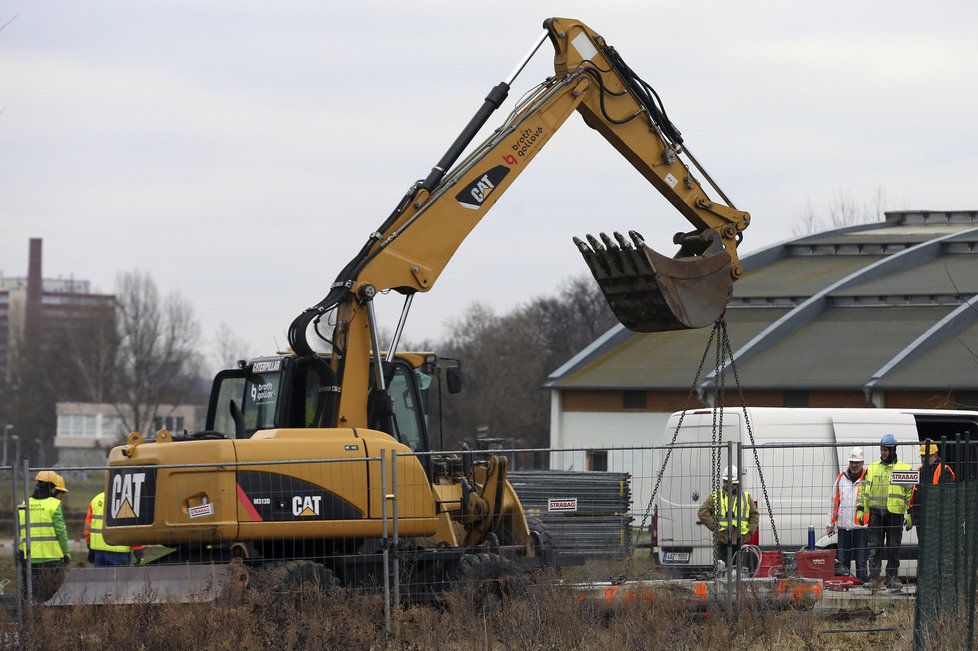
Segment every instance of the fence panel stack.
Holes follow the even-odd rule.
[[[630,512],[631,496],[631,477],[630,473],[586,471],[526,470],[509,472],[508,477],[527,512],[540,518],[553,536],[555,547],[562,559],[569,560],[573,557],[621,556],[631,544],[633,516]],[[576,511],[548,511],[549,501],[577,499]]]

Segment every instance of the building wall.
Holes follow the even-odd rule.
[[[61,402],[56,404],[57,432],[54,442],[60,465],[101,465],[105,460],[107,452],[110,448],[123,442],[128,433],[124,421],[115,405],[104,403]],[[192,432],[201,429],[203,424],[197,417],[203,412],[199,407],[192,405],[161,405],[158,411],[157,421],[142,434],[151,437],[159,427],[180,433],[185,429]],[[131,410],[123,405],[122,414],[131,422]]]

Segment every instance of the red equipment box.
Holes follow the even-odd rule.
[[[783,555],[781,551],[768,550],[762,551],[760,564],[754,575],[755,578],[768,578],[772,577],[774,572],[782,570],[783,560]]]
[[[795,554],[799,576],[807,578],[821,579],[824,581],[833,579],[836,555],[836,550],[831,549],[829,550],[805,550],[799,551]]]

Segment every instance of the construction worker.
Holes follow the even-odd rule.
[[[871,588],[878,589],[882,584],[880,577],[883,556],[886,555],[886,587],[896,589],[903,587],[898,578],[900,548],[902,541],[903,526],[911,523],[911,515],[908,509],[911,493],[910,487],[891,482],[892,471],[910,471],[910,465],[897,459],[897,442],[893,433],[885,433],[880,442],[880,460],[870,465],[863,480],[854,521],[869,526],[869,575]]]
[[[57,591],[64,579],[64,568],[70,561],[67,532],[61,502],[68,491],[62,476],[49,469],[37,472],[35,489],[26,506],[22,503],[18,509],[20,541],[19,558],[23,572],[25,591],[27,583],[27,509],[29,509],[30,557],[30,569],[33,597],[39,601],[47,601]]]
[[[135,555],[135,564],[140,564],[143,557],[143,546],[112,545],[106,542],[103,535],[105,500],[105,495],[102,491],[92,499],[88,507],[85,523],[84,535],[90,551],[90,560],[96,567],[113,566],[127,566],[131,564],[132,558]]]
[[[852,561],[855,561],[856,577],[863,583],[868,582],[867,560],[868,556],[868,530],[863,523],[854,521],[860,487],[866,474],[864,466],[864,455],[862,447],[856,447],[851,450],[848,460],[848,468],[839,474],[833,487],[829,516],[829,522],[825,529],[828,536],[838,532],[837,545],[837,560],[848,575]]]
[[[698,511],[699,522],[706,526],[713,533],[715,557],[726,562],[728,549],[731,555],[737,552],[757,530],[759,523],[759,511],[756,503],[746,490],[741,490],[738,467],[734,466],[724,470],[722,478],[722,489],[711,494]]]
[[[910,507],[912,518],[912,524],[918,527],[918,542],[923,537],[922,531],[924,523],[923,510],[923,501],[918,492],[922,484],[940,485],[953,482],[957,478],[954,472],[948,465],[943,463],[939,455],[938,445],[928,438],[919,448],[921,463],[918,482],[913,488],[910,500]]]

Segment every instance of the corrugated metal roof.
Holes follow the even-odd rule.
[[[978,362],[968,349],[978,352],[978,311],[973,326],[958,299],[975,300],[978,288],[978,211],[908,211],[887,214],[886,222],[839,229],[770,247],[744,259],[750,272],[734,286],[734,301],[726,313],[733,347],[737,351],[785,314],[790,316],[744,352],[738,366],[745,387],[760,389],[862,389],[881,368],[888,372],[875,382],[875,388],[978,388]],[[550,386],[561,388],[674,389],[689,387],[709,334],[708,328],[696,331],[621,335],[581,355],[552,376]],[[827,301],[806,301],[842,279],[855,273],[854,284],[832,294]],[[921,349],[906,347],[927,331]],[[958,307],[954,317],[937,327],[938,322]],[[947,336],[954,327],[964,327],[963,334]],[[871,278],[859,284],[861,269]],[[903,354],[910,355],[904,367],[899,365]]]
[[[887,306],[868,308],[829,308],[814,321],[791,333],[738,366],[742,384],[745,388],[822,389],[861,388],[876,371],[953,308],[945,306],[898,307]]]
[[[549,385],[558,388],[598,388],[617,389],[640,388],[687,388],[692,381],[710,333],[710,327],[693,330],[653,333],[636,333],[615,348],[588,361]],[[727,312],[728,332],[732,347],[736,349],[786,313],[786,309],[729,308]],[[714,368],[713,359],[707,361],[703,376]]]
[[[808,297],[827,286],[886,256],[855,255],[851,256],[789,256],[751,272],[734,284],[734,296],[738,298],[755,297]]]
[[[833,293],[832,296],[886,296],[924,294],[931,295],[964,293],[969,294],[978,293],[978,255],[944,255],[917,267],[894,273],[888,276],[867,282]]]
[[[891,372],[878,381],[876,388],[887,389],[978,389],[978,322],[948,337],[913,360]]]

